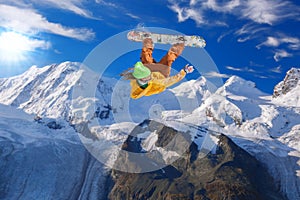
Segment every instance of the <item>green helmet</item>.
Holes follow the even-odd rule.
[[[151,73],[150,69],[144,66],[142,62],[137,62],[134,66],[134,71],[132,75],[137,79],[140,79],[145,78],[151,75]]]

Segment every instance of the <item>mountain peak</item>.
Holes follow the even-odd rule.
[[[232,86],[236,87],[237,86],[243,86],[243,87],[247,86],[253,88],[255,88],[255,83],[250,81],[248,81],[238,76],[234,75],[235,76],[231,76],[225,83],[224,86],[228,86],[226,87],[231,86],[232,88]]]
[[[11,105],[22,108],[27,112],[42,115],[50,114],[52,117],[62,116],[68,109],[65,103],[70,100],[72,88],[81,75],[79,71],[81,64],[77,62],[72,62],[69,61],[58,64],[52,64],[41,68],[33,66],[27,71],[20,75],[2,80],[0,94],[0,103],[8,105]],[[48,107],[52,104],[52,108]]]
[[[298,86],[300,86],[300,81],[299,83],[300,75],[300,69],[298,68],[291,68],[286,74],[284,80],[277,84],[274,88],[273,97],[278,97],[284,95],[285,95],[291,91]]]
[[[257,96],[264,96],[265,94],[258,89],[257,90],[256,85],[254,82],[246,80],[238,76],[231,76],[225,83],[223,86],[218,89],[216,93],[222,95],[222,96],[226,96],[232,94],[240,96],[250,97]]]
[[[213,91],[213,90],[208,83],[205,77],[202,76],[197,79],[184,82],[180,83],[181,84],[176,87],[169,90],[173,91],[177,96],[181,96],[186,97],[193,99],[196,98],[201,99],[210,95],[210,92]]]

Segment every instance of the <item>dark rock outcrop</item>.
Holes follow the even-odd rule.
[[[279,83],[274,87],[273,96],[273,97],[277,97],[286,94],[294,88],[299,84],[300,74],[300,69],[295,68],[291,68],[286,74],[284,80]]]
[[[216,152],[207,154],[205,157],[199,151],[196,143],[188,141],[189,137],[181,137],[180,140],[176,140],[173,145],[179,145],[185,139],[190,145],[186,152],[177,160],[161,169],[145,173],[129,173],[113,170],[112,174],[113,180],[112,189],[109,195],[109,199],[116,200],[133,199],[137,199],[141,200],[146,199],[165,199],[169,200],[186,199],[199,199],[203,200],[234,199],[251,200],[268,199],[284,199],[277,190],[273,180],[264,167],[253,157],[234,143],[226,135],[218,135],[218,144]],[[134,139],[138,131],[141,131],[157,129],[156,134],[159,136],[156,142],[156,146],[163,147],[173,138],[180,133],[173,129],[165,126],[157,122],[148,121],[142,124],[132,131],[135,132],[130,136],[124,144],[123,149],[130,151],[139,152],[143,149],[138,139]],[[135,161],[130,161],[130,156],[123,155],[119,161],[121,163],[132,163]]]

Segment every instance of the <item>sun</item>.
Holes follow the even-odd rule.
[[[3,62],[10,63],[19,62],[26,59],[26,53],[31,50],[30,49],[30,39],[27,37],[18,33],[14,32],[2,32],[0,36],[0,60]]]

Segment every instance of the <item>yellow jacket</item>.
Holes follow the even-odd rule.
[[[187,73],[183,70],[182,69],[179,73],[173,76],[167,78],[159,72],[152,72],[151,75],[151,80],[148,84],[148,86],[144,89],[143,90],[137,82],[137,80],[132,80],[130,81],[131,89],[131,98],[136,99],[137,99],[143,96],[148,96],[156,94],[163,92],[166,88],[171,86],[183,79]]]

